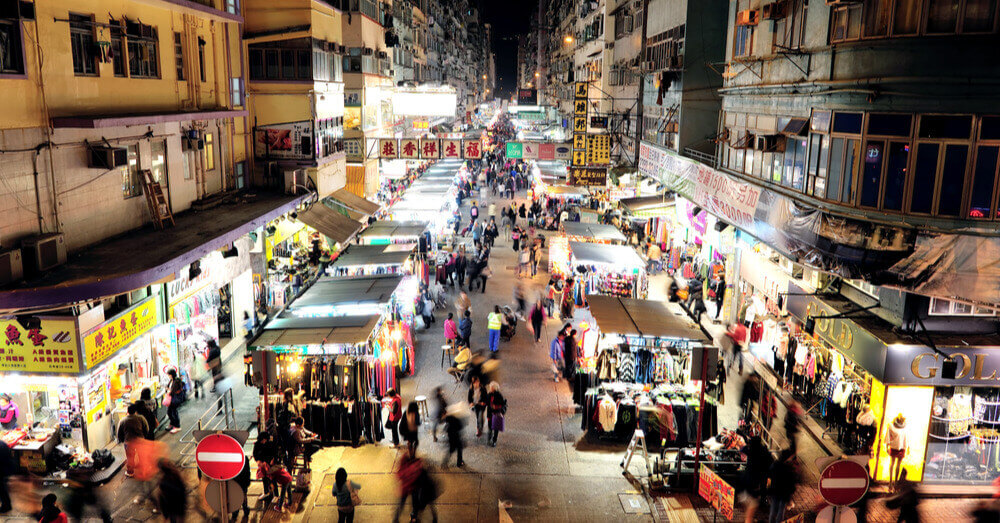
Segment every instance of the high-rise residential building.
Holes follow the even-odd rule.
[[[300,1],[275,2],[268,0],[244,0],[246,20],[243,38],[247,51],[247,79],[251,95],[248,103],[253,124],[255,173],[268,183],[283,186],[288,172],[300,171],[304,177],[297,182],[325,197],[346,185],[346,160],[344,150],[344,64],[347,51],[343,43],[343,14],[337,3]],[[267,138],[284,132],[293,137],[285,147]]]

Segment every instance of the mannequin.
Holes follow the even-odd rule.
[[[901,413],[896,416],[888,427],[885,436],[886,448],[890,458],[890,488],[894,489],[898,480],[902,466],[902,462],[908,450],[908,444],[906,430],[906,419]]]

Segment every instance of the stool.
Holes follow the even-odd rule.
[[[447,360],[450,364],[455,355],[455,347],[451,344],[447,344],[442,345],[441,366],[443,368],[444,363],[446,360],[445,356],[448,356]]]
[[[429,410],[426,396],[422,395],[417,395],[414,399],[417,404],[418,408],[418,413],[425,419],[430,419]]]
[[[637,448],[640,448],[643,455],[645,468],[648,476],[653,472],[650,466],[648,454],[643,430],[637,428],[634,432],[633,436],[627,448],[626,454],[620,465],[623,469],[623,474],[627,474],[628,468]]]

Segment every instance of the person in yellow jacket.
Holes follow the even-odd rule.
[[[494,306],[494,311],[489,314],[487,319],[488,323],[488,342],[489,350],[494,353],[498,350],[500,334],[503,319],[499,306]]]

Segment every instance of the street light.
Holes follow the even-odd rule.
[[[574,42],[574,38],[570,35],[566,35],[564,39],[564,42],[568,44],[572,44]]]
[[[487,75],[483,74],[485,75],[482,75],[482,79],[486,80],[487,79]]]
[[[540,77],[540,73],[536,71],[534,74],[535,79],[536,78]]]

